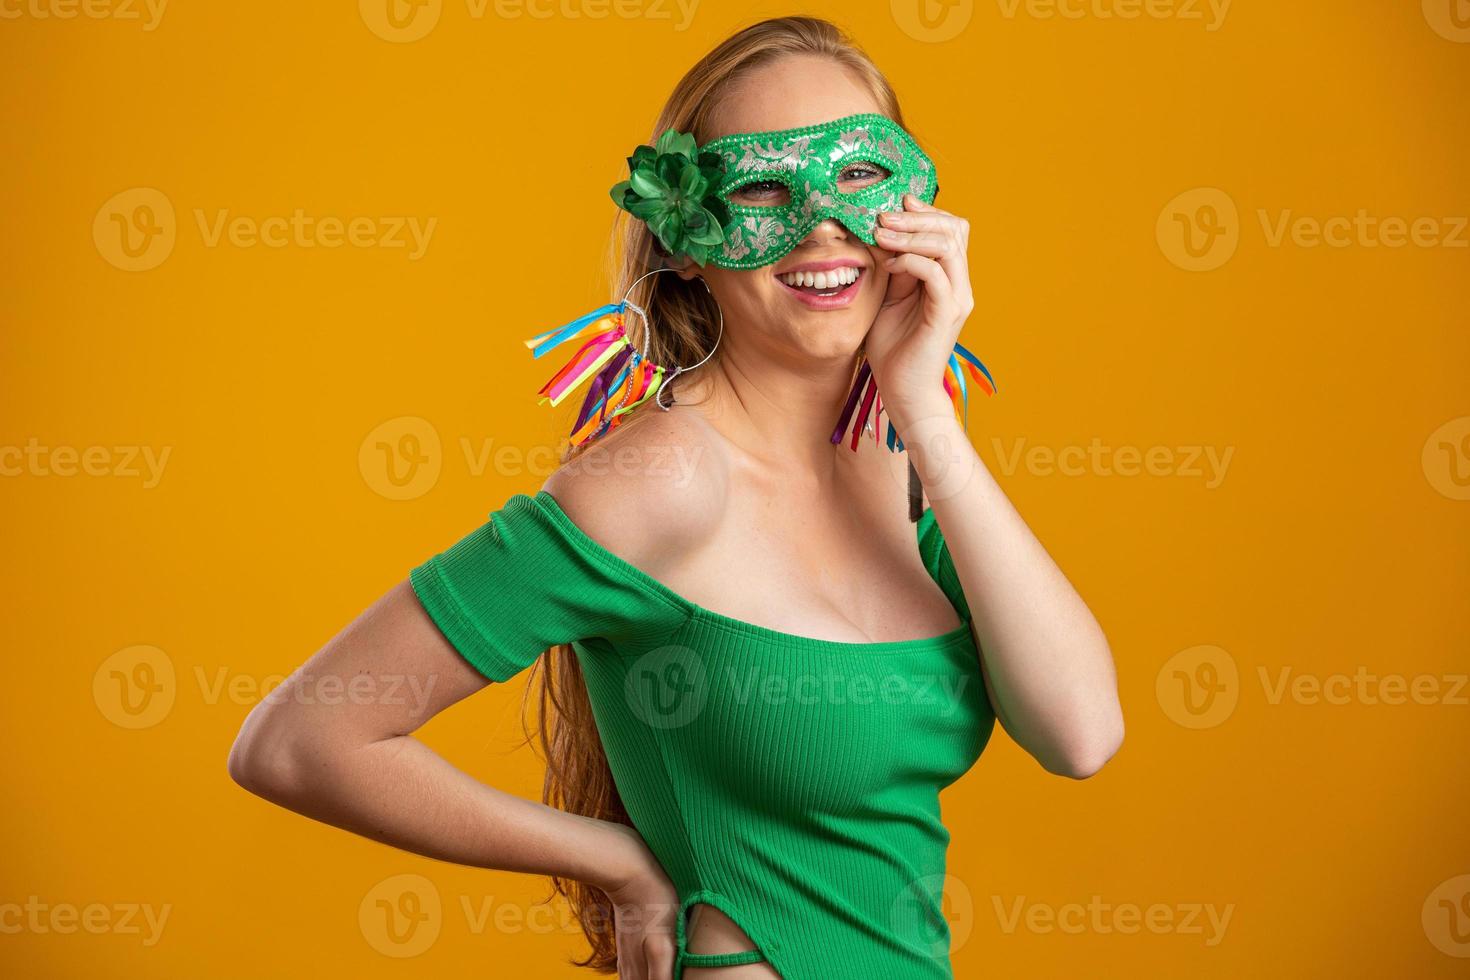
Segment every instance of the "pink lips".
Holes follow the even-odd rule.
[[[818,272],[847,267],[859,270],[858,278],[837,292],[826,296],[818,295],[805,290],[789,286],[777,277],[776,281],[786,291],[811,308],[821,310],[827,310],[845,307],[855,299],[866,277],[866,270],[862,264],[849,259],[834,259],[830,260],[807,262],[787,269],[781,270],[781,274],[802,271]]]

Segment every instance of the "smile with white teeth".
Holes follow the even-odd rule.
[[[805,288],[819,292],[840,290],[856,281],[860,277],[862,269],[848,266],[822,271],[798,271],[781,274],[776,277],[785,284],[794,288]]]

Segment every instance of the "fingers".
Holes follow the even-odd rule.
[[[924,283],[931,301],[935,304],[936,312],[943,322],[953,321],[957,323],[964,318],[960,315],[964,307],[955,295],[947,273],[938,261],[932,258],[909,252],[902,252],[884,261],[884,268],[891,274],[900,273],[910,275]]]
[[[919,210],[883,213],[873,234],[880,247],[891,251],[920,255],[936,260],[943,268],[956,299],[957,305],[967,314],[973,307],[973,297],[968,270],[969,222],[965,219],[931,207],[911,195],[905,195],[905,206],[919,205]]]
[[[647,970],[647,980],[672,980],[676,947],[672,938],[665,934],[651,934],[644,938],[644,947]]]
[[[648,904],[625,904],[614,907],[617,923],[617,980],[672,980],[677,947],[674,928],[678,912],[677,904],[660,902]]]

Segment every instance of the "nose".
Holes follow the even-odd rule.
[[[799,247],[820,247],[836,243],[847,243],[850,239],[851,235],[848,229],[834,218],[827,218],[814,227],[799,243]]]

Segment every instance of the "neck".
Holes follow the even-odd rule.
[[[744,345],[727,333],[718,358],[702,369],[697,385],[690,385],[691,397],[698,399],[711,423],[729,440],[756,460],[777,464],[789,477],[794,466],[818,481],[831,474],[837,458],[831,435],[851,385],[857,360],[853,353],[826,358],[777,355]]]

